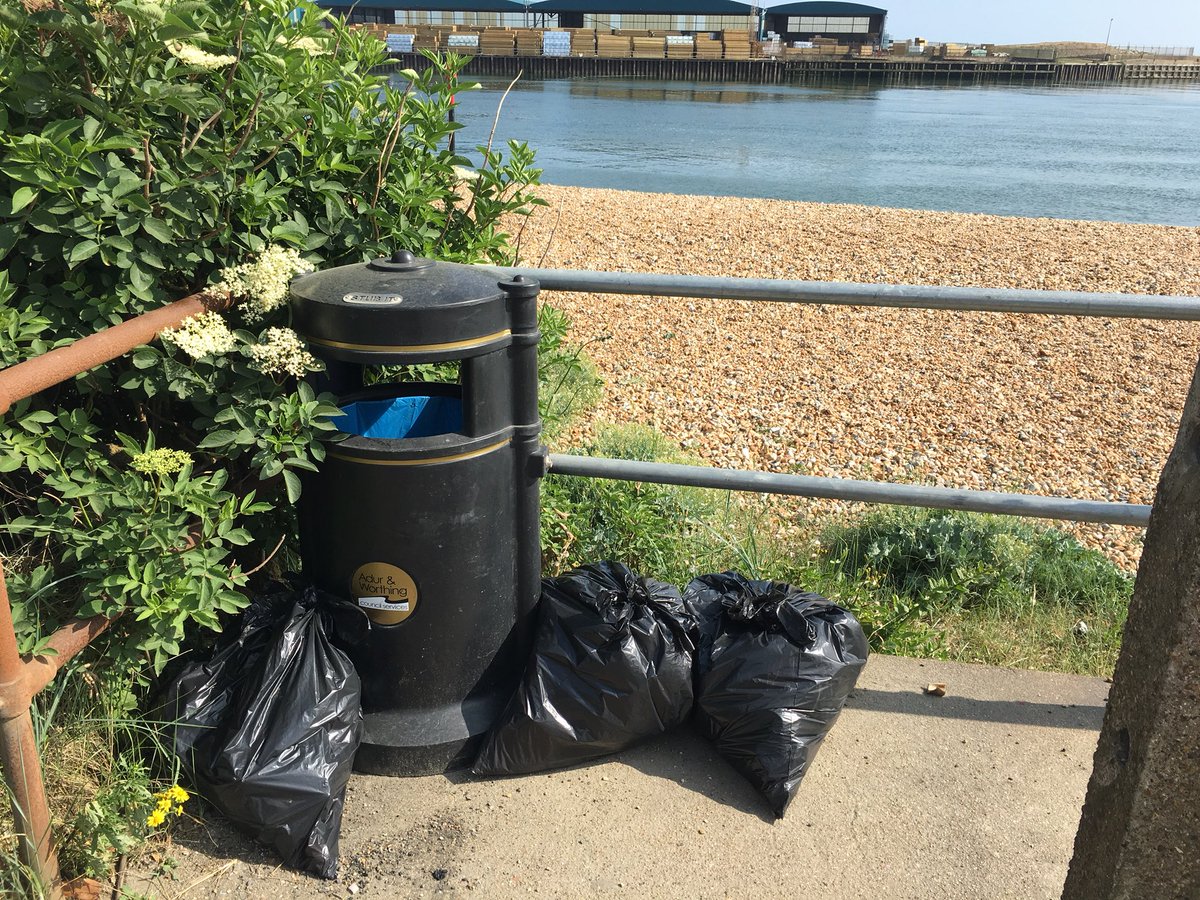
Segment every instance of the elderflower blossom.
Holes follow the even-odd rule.
[[[164,475],[173,474],[181,471],[193,461],[190,454],[184,451],[162,448],[149,450],[143,453],[133,456],[131,465],[137,471],[150,475]]]
[[[289,40],[286,35],[281,35],[276,38],[276,43],[287,45],[291,49],[297,49],[305,51],[311,56],[316,56],[328,52],[327,47],[316,39],[311,37],[305,36],[300,37]]]
[[[237,338],[218,313],[206,311],[187,318],[177,328],[167,329],[161,332],[160,336],[162,340],[175,346],[194,359],[223,356],[237,347]]]
[[[208,70],[214,70],[237,62],[237,57],[230,55],[221,55],[211,54],[193,45],[177,41],[167,41],[166,46],[171,53],[183,63],[198,68]]]
[[[263,342],[246,348],[256,369],[266,375],[280,375],[285,374],[300,378],[316,364],[316,359],[309,353],[296,333],[288,328],[273,327],[266,330]]]
[[[156,806],[146,820],[146,825],[151,828],[156,828],[163,824],[169,814],[180,815],[183,810],[183,806],[190,798],[190,794],[184,789],[178,785],[174,785],[166,790],[155,794]]]
[[[225,292],[246,300],[245,308],[247,320],[253,321],[286,303],[291,281],[298,275],[312,272],[312,266],[300,257],[299,251],[271,244],[257,259],[221,271],[219,282],[213,286],[216,291]]]

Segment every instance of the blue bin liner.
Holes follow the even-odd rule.
[[[380,400],[359,401],[342,407],[343,415],[334,420],[340,431],[369,438],[386,439],[417,438],[459,432],[462,426],[461,400],[456,397],[411,396]]]

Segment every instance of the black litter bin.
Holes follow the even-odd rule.
[[[344,415],[337,422],[345,438],[330,446],[320,472],[306,479],[300,510],[303,568],[321,589],[351,600],[363,612],[345,647],[361,677],[365,735],[354,765],[362,772],[404,775],[429,774],[468,765],[480,741],[514,690],[527,650],[531,614],[538,599],[540,578],[539,485],[545,468],[537,406],[537,282],[519,277],[502,283],[482,269],[421,259],[401,250],[390,258],[313,273],[292,283],[294,326],[328,365],[317,386],[335,392]],[[365,366],[439,362],[460,360],[459,384],[413,382],[364,385]]]

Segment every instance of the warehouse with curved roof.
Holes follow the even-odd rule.
[[[765,32],[776,32],[786,43],[811,41],[815,38],[831,38],[846,44],[880,44],[884,32],[887,13],[886,9],[849,2],[797,2],[766,8],[763,14]]]
[[[548,23],[564,28],[579,28],[605,30],[635,30],[688,33],[733,30],[757,33],[758,21],[753,6],[736,0],[611,0],[542,0],[531,7],[540,15],[545,15]]]
[[[317,0],[318,5],[351,23],[421,25],[445,25],[527,27],[535,24],[531,10],[534,5],[511,0],[356,0]]]

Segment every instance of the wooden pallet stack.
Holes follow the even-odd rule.
[[[646,59],[655,58],[662,59],[665,54],[665,41],[663,37],[635,36],[632,39],[632,58]]]
[[[436,51],[440,48],[441,42],[438,33],[428,25],[414,26],[414,40],[413,44],[414,52],[418,52],[423,49]]]
[[[751,59],[751,52],[750,35],[748,31],[736,31],[728,30],[723,32],[724,58],[729,59]]]
[[[632,37],[597,32],[596,39],[596,52],[598,57],[611,58],[629,58],[632,51]]]
[[[705,35],[697,35],[695,43],[695,57],[698,59],[718,59],[722,58],[723,52],[723,46],[721,40],[714,40]]]
[[[515,35],[513,31],[487,29],[482,32],[479,43],[479,54],[485,56],[515,56]]]
[[[516,32],[516,55],[524,57],[542,55],[542,31],[535,29],[522,29]]]
[[[571,51],[573,56],[580,57],[595,57],[597,54],[596,31],[589,29],[571,29]]]
[[[689,35],[675,35],[666,35],[666,56],[673,59],[684,58],[693,58],[694,54],[695,42],[693,37]]]

